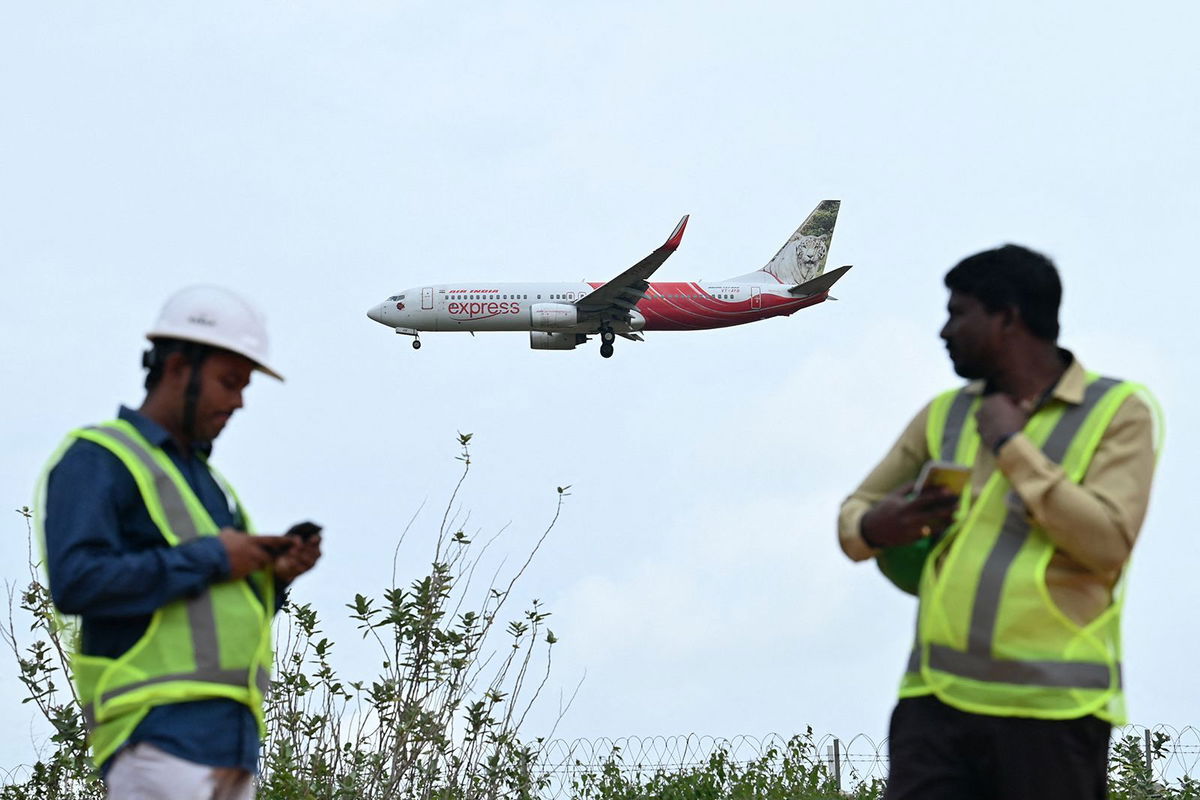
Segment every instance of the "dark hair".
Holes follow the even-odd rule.
[[[962,260],[945,275],[946,288],[977,298],[992,313],[1011,307],[1017,308],[1024,323],[1034,336],[1052,342],[1056,341],[1059,333],[1058,311],[1062,293],[1061,282],[1053,262],[1042,254],[1018,245],[1007,244],[999,248],[978,253]]]
[[[215,349],[210,345],[184,340],[169,338],[153,339],[151,349],[143,352],[142,365],[148,372],[145,379],[145,388],[148,392],[154,389],[162,379],[167,358],[171,353],[181,353],[187,361],[195,367],[199,366],[206,356]]]

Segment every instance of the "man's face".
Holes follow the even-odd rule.
[[[1003,347],[1003,330],[1006,312],[991,312],[975,297],[952,290],[947,306],[948,319],[940,333],[957,374],[968,379],[985,379],[991,377],[999,354]]]
[[[197,440],[212,441],[219,435],[233,413],[243,406],[242,393],[249,383],[255,365],[248,358],[226,351],[218,351],[210,354],[201,365],[200,390],[196,405],[194,433]]]

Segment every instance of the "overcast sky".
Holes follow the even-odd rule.
[[[1194,3],[947,3],[533,3],[236,2],[7,3],[0,10],[0,330],[7,377],[1,399],[0,496],[10,509],[29,503],[40,467],[66,431],[141,402],[141,338],[169,293],[201,281],[235,287],[267,312],[279,383],[257,378],[213,456],[265,531],[311,517],[326,525],[326,558],[294,591],[322,611],[348,677],[371,677],[374,661],[343,614],[343,602],[385,586],[398,529],[425,503],[400,564],[404,582],[427,568],[433,532],[458,473],[456,431],[472,432],[475,463],[462,503],[481,537],[509,526],[492,551],[514,564],[553,513],[557,485],[573,485],[560,522],[520,585],[521,599],[541,598],[559,638],[550,685],[525,734],[544,735],[554,722],[558,696],[587,676],[556,734],[569,737],[826,733],[883,737],[911,636],[914,601],[889,586],[871,565],[850,564],[836,546],[836,509],[928,397],[957,383],[936,335],[944,318],[943,273],[965,255],[1012,240],[1044,251],[1058,262],[1065,286],[1062,341],[1091,369],[1148,383],[1166,408],[1167,438],[1148,518],[1130,571],[1125,674],[1135,723],[1200,724],[1194,609],[1200,606],[1190,464],[1197,450],[1195,292],[1200,72],[1194,43],[1200,12]],[[660,244],[684,212],[693,215],[681,247],[656,275],[660,280],[721,279],[761,268],[820,199],[843,201],[828,263],[856,265],[833,292],[841,301],[727,331],[651,334],[602,360],[595,342],[574,352],[531,352],[526,334],[426,334],[422,351],[365,317],[365,309],[403,288],[457,280],[609,280]],[[45,740],[6,657],[0,665],[0,767],[29,762]],[[25,522],[14,512],[0,526],[0,576],[24,581]]]

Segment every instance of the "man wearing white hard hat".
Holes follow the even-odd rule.
[[[51,460],[37,490],[36,524],[44,543],[50,590],[59,612],[79,617],[72,661],[73,678],[85,716],[93,758],[112,797],[242,800],[252,798],[264,725],[263,706],[272,668],[271,621],[288,583],[314,566],[320,556],[320,538],[310,524],[298,535],[253,536],[251,520],[230,485],[209,463],[213,442],[237,409],[254,370],[283,380],[269,365],[268,341],[262,316],[233,291],[202,285],[180,291],[168,300],[147,337],[153,345],[144,355],[146,398],[138,410],[122,406],[115,421],[73,430]]]

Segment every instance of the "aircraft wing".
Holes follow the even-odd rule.
[[[844,275],[852,266],[847,265],[820,275],[815,278],[795,286],[788,290],[790,294],[797,297],[807,297],[828,291],[838,279]]]
[[[648,286],[647,280],[679,246],[689,217],[685,215],[679,222],[666,242],[646,257],[616,277],[574,303],[582,314],[605,319],[627,319],[629,313],[644,296]]]

